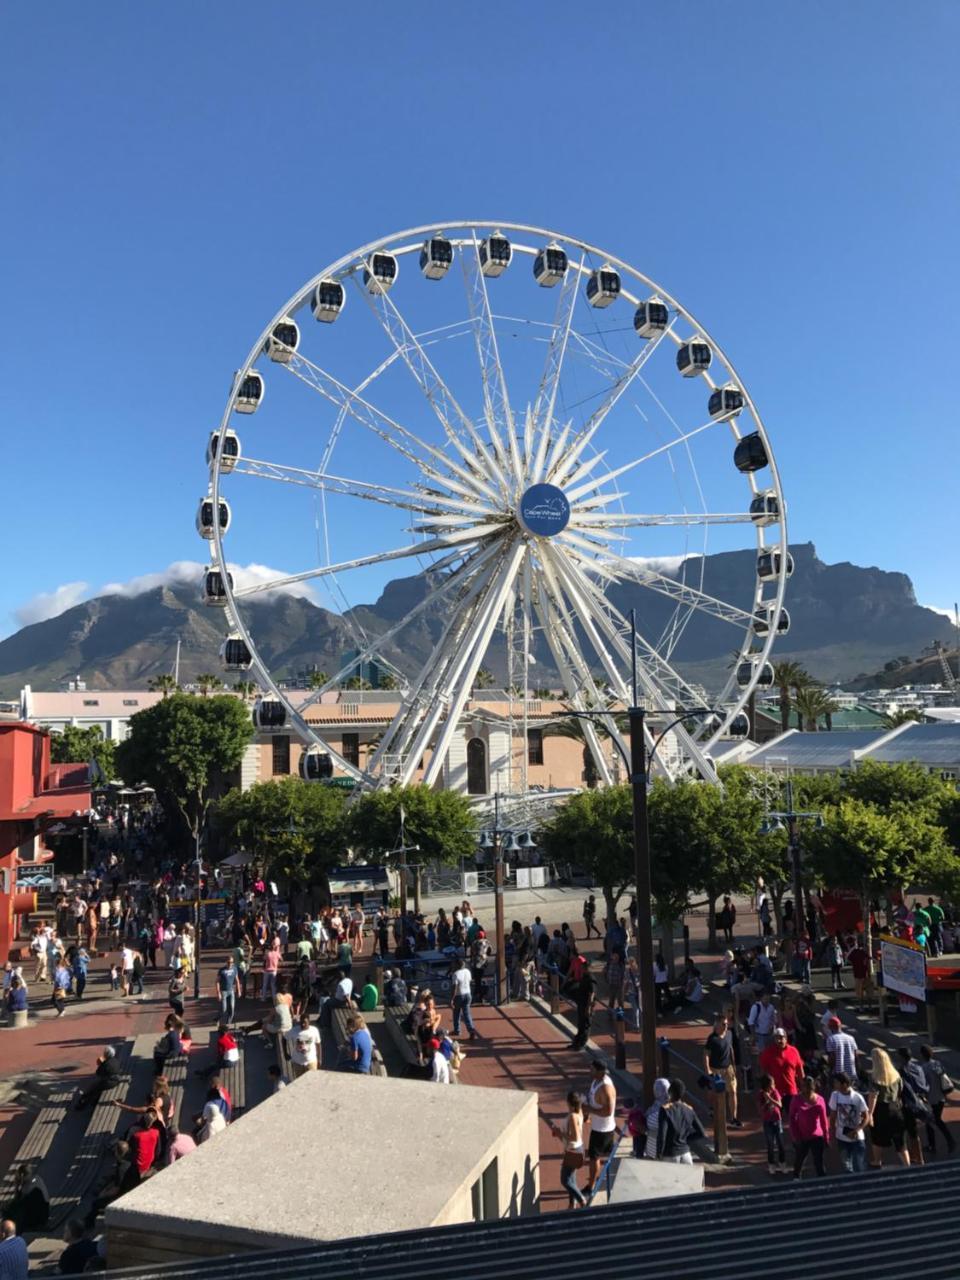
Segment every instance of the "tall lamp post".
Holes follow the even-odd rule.
[[[201,921],[202,907],[202,879],[203,869],[200,844],[200,828],[198,823],[195,844],[195,928],[194,951],[194,998],[200,1000],[201,986],[200,968],[202,944],[202,925]]]
[[[645,738],[645,708],[639,705],[635,611],[631,610],[632,648],[632,705],[628,708],[629,760],[624,753],[632,790],[633,830],[637,908],[637,949],[640,972],[641,1017],[641,1056],[644,1100],[647,1107],[653,1103],[653,1085],[658,1073],[657,1058],[656,992],[653,974],[652,884],[647,794],[650,770],[660,744],[668,733],[678,725],[691,718],[719,714],[714,708],[696,708],[684,711],[659,732],[647,757]],[[609,712],[572,711],[568,713],[578,718],[607,719]]]
[[[768,812],[761,828],[761,835],[782,829],[786,826],[791,866],[795,916],[794,939],[798,938],[806,925],[803,897],[800,827],[802,822],[811,820],[818,829],[824,825],[822,814],[817,811],[797,811],[794,806],[793,780],[788,775],[785,782],[786,809]]]

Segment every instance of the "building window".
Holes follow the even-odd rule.
[[[341,754],[346,762],[351,765],[358,767],[360,762],[359,755],[359,733],[343,733],[341,743]]]
[[[499,1219],[498,1188],[498,1167],[497,1160],[495,1157],[471,1187],[472,1213],[475,1221],[495,1220]]]
[[[83,699],[83,706],[99,706],[99,699]]]
[[[139,704],[137,699],[123,699],[123,706],[138,706]]]
[[[486,794],[488,790],[487,779],[486,746],[481,738],[472,738],[467,745],[467,790],[469,794],[476,795]]]
[[[290,735],[277,735],[272,738],[272,772],[274,776],[281,775],[288,775],[290,771]]]
[[[543,733],[541,729],[529,729],[527,734],[528,762],[529,765],[543,765],[544,761],[543,746]]]

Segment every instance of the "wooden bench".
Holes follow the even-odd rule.
[[[243,1037],[234,1035],[237,1041],[239,1054],[237,1062],[230,1064],[225,1064],[219,1072],[221,1082],[230,1094],[232,1105],[232,1118],[236,1119],[246,1109],[245,1076],[244,1051]],[[214,1033],[214,1051],[216,1055],[216,1033]]]
[[[120,1125],[124,1122],[126,1114],[113,1104],[117,1101],[122,1101],[129,1087],[129,1070],[132,1045],[129,1041],[117,1050],[116,1057],[119,1072],[117,1082],[103,1092],[94,1108],[84,1135],[74,1154],[66,1178],[56,1194],[51,1195],[51,1212],[48,1231],[62,1224],[94,1184],[103,1158],[107,1153]]]
[[[38,1168],[50,1151],[76,1089],[74,1084],[61,1083],[52,1091],[46,1104],[40,1109],[0,1185],[0,1203],[5,1203],[12,1198],[17,1170],[27,1162],[35,1163]]]

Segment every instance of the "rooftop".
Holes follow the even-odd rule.
[[[749,764],[756,767],[825,768],[851,766],[854,762],[854,753],[863,751],[889,732],[879,733],[876,729],[843,731],[801,732],[792,728],[749,756]]]
[[[877,761],[890,763],[905,762],[916,762],[926,765],[957,765],[960,761],[960,723],[941,723],[927,724],[913,723],[907,725],[896,735],[885,740],[877,747],[866,752],[864,757]]]

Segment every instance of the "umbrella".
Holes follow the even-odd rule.
[[[246,866],[254,860],[254,855],[246,852],[236,852],[221,860],[220,866],[237,867]]]

